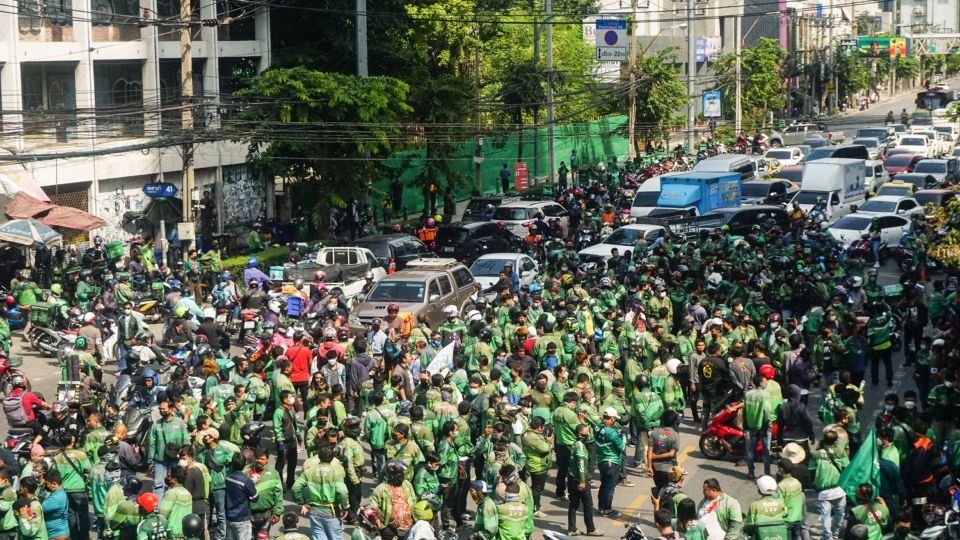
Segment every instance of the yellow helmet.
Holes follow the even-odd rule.
[[[442,215],[440,214],[436,214],[434,217],[435,222],[438,224],[442,223],[443,222]]]
[[[434,513],[431,504],[426,500],[419,500],[414,506],[412,510],[412,515],[415,520],[432,521]]]

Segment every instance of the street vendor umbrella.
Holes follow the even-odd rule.
[[[62,241],[62,236],[48,226],[32,220],[25,219],[12,220],[0,225],[0,240],[23,245],[32,245],[37,242],[47,245],[59,243]]]

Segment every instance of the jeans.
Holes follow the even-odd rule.
[[[217,490],[212,490],[210,496],[210,511],[208,517],[208,529],[212,540],[224,540],[226,533],[225,506],[225,489],[219,489]],[[216,513],[216,520],[212,517]]]
[[[252,523],[249,521],[245,521],[241,522],[227,522],[227,529],[226,540],[252,540]]]
[[[70,534],[73,539],[87,539],[90,535],[90,523],[89,498],[86,492],[73,492],[67,493],[68,499],[68,523]]]
[[[810,540],[809,532],[806,524],[801,521],[800,523],[787,525],[787,540]]]
[[[764,474],[769,476],[770,472],[771,460],[770,454],[771,434],[770,429],[762,429],[758,430],[744,430],[746,461],[748,474],[753,475],[755,466],[755,455],[757,442],[762,440],[762,456],[764,468]]]
[[[168,463],[164,460],[159,461],[154,461],[154,475],[153,473],[154,492],[157,496],[161,500],[165,492],[165,481],[168,471]]]
[[[871,241],[871,250],[873,254],[875,263],[880,264],[880,252],[879,252],[881,244],[882,243],[878,240],[875,239]]]
[[[892,371],[892,347],[888,347],[887,349],[879,350],[870,349],[869,353],[870,359],[870,368],[872,383],[874,386],[879,384],[878,370],[880,361],[883,362],[888,385],[892,383],[893,374]]]
[[[316,508],[311,508],[309,514],[311,533],[311,540],[343,540],[343,525],[341,520],[337,517],[328,517],[332,515],[331,509]]]
[[[846,503],[845,497],[840,497],[835,499],[824,500],[818,501],[823,539],[827,540],[831,538],[840,536],[842,521],[845,513]]]
[[[646,464],[646,448],[649,442],[649,431],[639,426],[639,432],[636,446],[635,447],[633,462],[634,467],[639,467]]]
[[[297,440],[284,442],[279,443],[277,449],[277,455],[275,467],[281,479],[281,483],[284,483],[284,464],[286,464],[286,473],[285,486],[286,490],[291,490],[295,479],[295,473],[297,461]]]
[[[595,526],[593,520],[593,511],[591,490],[588,484],[585,489],[580,490],[579,485],[575,483],[575,479],[571,478],[569,488],[568,523],[568,531],[577,531],[576,520],[577,511],[582,505],[584,514],[584,522],[588,532],[595,531]]]
[[[372,449],[371,454],[372,464],[375,475],[379,479],[383,479],[383,472],[386,461],[386,449]]]
[[[566,495],[567,489],[567,479],[569,468],[571,453],[571,447],[558,445],[555,447],[557,470],[557,478],[556,482],[557,488],[557,498],[562,498]]]
[[[542,472],[530,474],[531,480],[531,488],[534,504],[535,511],[539,511],[541,507],[541,495],[544,489],[548,474],[549,474],[549,470],[547,470]]]
[[[620,465],[612,462],[602,462],[599,464],[600,474],[600,485],[598,495],[598,508],[601,512],[611,510],[613,502],[615,488],[619,480],[621,468]]]

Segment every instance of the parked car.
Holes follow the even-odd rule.
[[[469,200],[461,218],[461,222],[469,222],[480,221],[484,211],[488,205],[492,206],[494,210],[498,207],[505,203],[519,201],[521,197],[500,195],[498,196],[491,196],[473,197]]]
[[[941,187],[939,183],[933,175],[917,173],[913,173],[902,173],[895,176],[896,180],[901,183],[908,183],[914,185],[916,190],[927,189],[932,189]]]
[[[843,217],[828,227],[827,231],[844,246],[848,246],[860,240],[864,234],[868,234],[872,225],[875,221],[880,226],[880,238],[890,246],[898,245],[903,234],[909,230],[910,220],[902,216],[891,214],[863,214],[856,212]]]
[[[915,166],[912,172],[919,174],[927,174],[933,176],[937,181],[941,185],[946,183],[952,179],[952,175],[950,169],[948,161],[944,159],[921,159]]]
[[[770,133],[769,142],[770,146],[775,148],[788,145],[804,143],[805,140],[815,135],[823,138],[836,144],[844,142],[845,134],[841,131],[829,131],[824,129],[819,125],[815,123],[799,123],[784,127],[783,131]]]
[[[769,161],[776,160],[783,167],[798,164],[803,157],[802,151],[796,147],[784,147],[782,148],[771,148],[764,153],[764,158]]]
[[[874,215],[885,214],[908,215],[916,213],[922,213],[922,206],[913,197],[881,196],[875,196],[864,203],[858,208],[857,213]]]
[[[935,207],[943,207],[951,201],[957,199],[957,194],[954,190],[940,189],[919,190],[914,193],[915,198],[921,206],[926,207],[929,203]]]
[[[898,174],[907,173],[912,172],[917,163],[922,157],[911,152],[905,154],[897,154],[887,158],[884,162],[884,167],[889,174],[892,179]]]
[[[521,238],[527,236],[527,227],[535,221],[535,216],[539,213],[543,213],[545,221],[554,218],[559,220],[561,228],[566,231],[568,227],[569,215],[568,211],[559,204],[552,201],[517,201],[504,204],[494,211],[492,220],[501,223],[512,233]]]
[[[797,189],[791,181],[779,179],[775,179],[767,181],[755,181],[743,182],[741,185],[741,196],[742,204],[746,205],[750,204],[773,205],[777,205],[785,203]]]
[[[376,256],[381,266],[391,272],[398,270],[402,270],[409,261],[424,257],[436,257],[422,241],[415,237],[404,234],[395,233],[393,234],[375,235],[362,237],[354,241],[354,245],[368,249]]]
[[[435,328],[446,319],[442,309],[449,304],[455,307],[461,315],[471,309],[475,280],[468,268],[455,259],[443,258],[409,260],[405,268],[381,280],[367,295],[364,301],[351,311],[350,318],[351,332],[359,332],[364,327],[370,327],[372,320],[386,316],[388,304],[397,303],[402,316],[410,316],[415,322],[420,314],[424,314],[428,325]]]
[[[473,222],[442,226],[438,228],[435,250],[438,256],[456,258],[467,265],[485,253],[492,252],[510,252],[518,249],[522,241],[501,225],[495,222]]]
[[[511,264],[519,279],[521,287],[528,286],[534,282],[539,271],[537,262],[526,254],[516,253],[487,253],[475,260],[471,266],[470,270],[476,281],[483,289],[489,288],[499,280],[499,273],[507,263]]]

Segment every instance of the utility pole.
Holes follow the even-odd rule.
[[[626,157],[627,161],[632,161],[635,156],[636,145],[635,140],[636,116],[636,98],[635,89],[637,45],[638,24],[637,23],[637,10],[638,0],[631,0],[631,32],[629,46],[628,69],[628,79],[629,83],[628,88],[629,105],[628,118],[628,145]]]
[[[735,19],[735,124],[734,128],[736,134],[740,134],[742,129],[742,54],[742,14],[738,14]]]
[[[367,32],[367,19],[366,0],[356,0],[356,17],[357,65],[357,75],[360,77],[368,77],[368,72]]]
[[[193,224],[192,205],[192,199],[194,184],[194,148],[193,144],[194,128],[192,109],[193,105],[192,38],[192,11],[191,0],[180,0],[180,25],[181,69],[181,101],[182,129],[184,138],[183,151],[182,198],[182,219],[187,223]],[[184,259],[189,251],[183,248]]]
[[[533,128],[532,132],[533,142],[533,168],[532,183],[537,184],[539,175],[539,161],[538,157],[539,151],[539,104],[534,104],[533,109]],[[534,72],[536,72],[539,65],[540,41],[540,27],[536,15],[536,0],[531,0],[531,11],[533,14],[533,21],[534,31],[533,62]]]
[[[696,108],[694,99],[695,95],[695,79],[696,71],[695,46],[695,34],[693,26],[693,13],[696,0],[687,0],[687,11],[686,15],[687,33],[687,75],[688,81],[687,88],[688,95],[686,128],[687,152],[691,153],[695,151],[696,140],[695,127],[695,121],[694,117]]]
[[[828,42],[827,46],[829,50],[829,54],[830,78],[827,80],[830,81],[831,91],[828,97],[827,110],[828,114],[832,114],[836,103],[836,88],[833,75],[836,70],[836,62],[835,51],[833,46],[834,24],[834,1],[830,0],[829,6],[828,29]]]
[[[481,72],[480,49],[480,26],[478,22],[477,27],[477,42],[474,55],[475,67],[475,132],[476,144],[475,167],[475,186],[477,195],[483,195],[482,182],[483,142],[481,135],[481,119],[480,110],[481,88]]]
[[[555,160],[554,108],[553,71],[553,0],[545,0],[545,8],[546,18],[544,22],[546,26],[546,50],[545,65],[547,77],[547,126],[549,166],[547,178],[548,182],[552,182],[554,173],[556,169]]]

